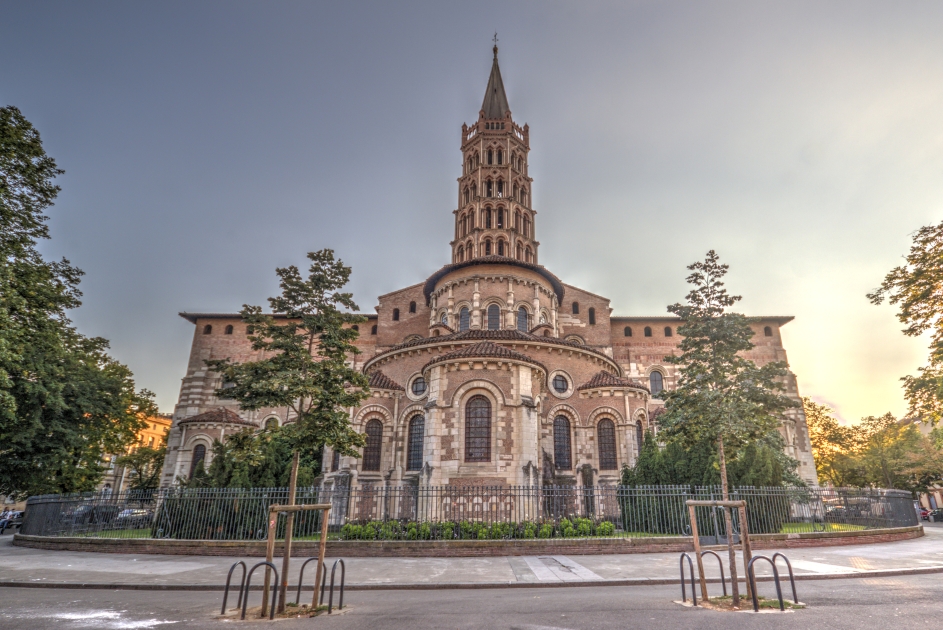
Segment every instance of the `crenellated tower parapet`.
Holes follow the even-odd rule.
[[[462,176],[458,178],[458,205],[455,211],[455,233],[452,243],[452,263],[458,263],[487,256],[502,256],[528,263],[538,263],[538,243],[535,239],[535,212],[532,206],[532,179],[528,176],[529,140],[529,126],[519,126],[512,118],[498,64],[498,49],[495,45],[493,65],[478,121],[470,126],[462,125]]]

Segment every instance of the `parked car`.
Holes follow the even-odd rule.
[[[96,505],[88,504],[84,504],[76,507],[63,515],[63,521],[73,526],[80,525],[107,524],[114,520],[121,510],[120,506],[112,504]]]
[[[939,508],[929,511],[928,520],[932,522],[943,522],[943,508]]]
[[[140,528],[149,526],[155,513],[151,510],[139,508],[130,508],[122,511],[118,514],[114,522],[115,528]]]
[[[924,520],[929,520],[930,509],[921,507],[920,509],[919,507],[919,514],[921,519]]]

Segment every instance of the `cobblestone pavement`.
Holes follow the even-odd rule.
[[[437,585],[445,587],[464,585],[562,585],[569,582],[604,582],[609,580],[678,579],[678,553],[650,554],[460,558],[347,558],[347,584],[352,585]],[[0,540],[0,582],[61,583],[86,583],[122,586],[145,585],[160,587],[184,587],[188,585],[222,585],[234,558],[196,556],[142,555],[47,551],[12,546],[12,536],[2,536]],[[785,550],[797,575],[838,575],[880,570],[943,568],[943,523],[926,526],[926,536],[917,539],[889,543]],[[717,575],[716,561],[705,557],[708,575]],[[298,577],[293,568],[290,582]],[[770,556],[773,550],[761,552]],[[758,573],[769,571],[764,567]]]

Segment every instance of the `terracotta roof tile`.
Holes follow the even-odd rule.
[[[201,422],[214,423],[240,424],[251,426],[257,426],[256,424],[243,419],[238,414],[231,410],[220,406],[219,408],[183,419],[180,423],[197,423]]]
[[[576,391],[581,391],[590,389],[610,387],[632,387],[648,391],[650,389],[635,379],[629,379],[616,376],[608,372],[601,371],[596,374],[586,383],[578,387]]]
[[[379,370],[370,371],[369,378],[369,387],[372,389],[384,389],[389,390],[404,391],[404,388],[398,384]]]
[[[429,362],[423,367],[423,371],[431,365],[451,360],[469,358],[487,358],[522,361],[539,366],[546,371],[545,367],[539,362],[525,354],[488,341],[483,341],[457,349],[435,358]]]

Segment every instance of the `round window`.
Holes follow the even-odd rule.
[[[443,312],[441,316],[441,320],[440,320],[442,324],[448,325],[448,316],[447,312]]]
[[[569,385],[567,379],[562,375],[559,374],[553,377],[552,384],[554,389],[559,393],[565,393],[568,389]]]
[[[412,381],[411,387],[412,394],[416,396],[421,396],[425,394],[427,387],[426,383],[423,377],[419,376]]]

